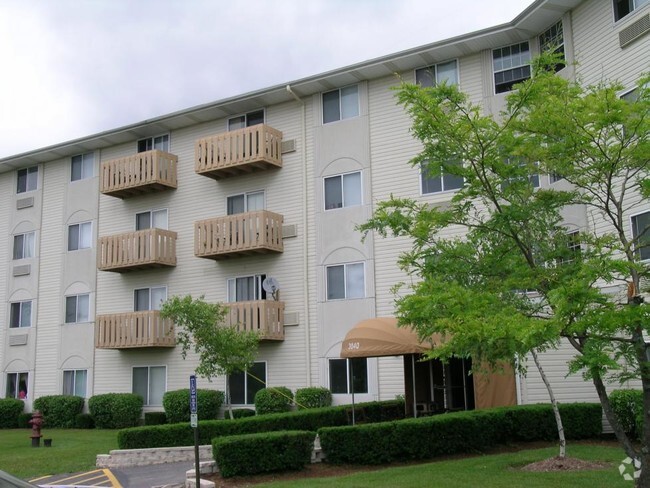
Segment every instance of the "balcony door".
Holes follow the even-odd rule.
[[[227,215],[232,215],[255,211],[264,209],[264,191],[256,191],[227,197]]]
[[[266,276],[267,275],[256,275],[252,276],[233,278],[227,280],[227,301],[231,302],[254,301],[266,299],[266,293],[262,287],[262,283]]]

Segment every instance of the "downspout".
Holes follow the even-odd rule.
[[[309,289],[308,280],[309,276],[308,269],[308,238],[307,234],[308,218],[307,186],[308,180],[306,168],[306,106],[304,101],[294,93],[290,85],[286,85],[286,90],[302,106],[301,123],[301,140],[302,175],[303,179],[302,192],[302,199],[304,203],[304,208],[302,218],[303,246],[303,293],[304,297],[305,329],[306,363],[307,361],[306,376],[306,387],[312,386],[311,377],[311,372],[312,368],[311,361],[311,345],[310,322]]]

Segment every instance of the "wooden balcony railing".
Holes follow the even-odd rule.
[[[283,216],[269,211],[262,210],[195,222],[195,232],[194,243],[196,256],[216,260],[257,253],[283,252],[282,226],[283,222]]]
[[[120,198],[124,198],[144,193],[154,192],[177,187],[177,156],[160,150],[151,150],[126,157],[102,162],[101,167],[101,174],[100,191],[104,194]]]
[[[228,132],[197,140],[195,144],[195,172],[218,180],[230,176],[249,173],[259,170],[282,167],[281,147],[282,139],[282,132],[264,124],[254,126]]]
[[[143,269],[167,266],[176,266],[176,232],[161,229],[153,228],[144,230],[114,235],[100,237],[98,243],[98,269],[104,271],[124,272],[135,269]]]
[[[95,334],[95,347],[107,349],[166,347],[174,347],[176,343],[173,324],[169,319],[160,318],[160,312],[156,310],[135,312],[100,315],[96,317]]]
[[[258,301],[231,302],[226,304],[229,310],[226,320],[227,325],[235,326],[239,331],[254,331],[259,333],[260,340],[273,341],[280,341],[284,340],[284,302],[268,300],[262,300]]]

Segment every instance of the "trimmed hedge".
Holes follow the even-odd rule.
[[[89,414],[80,413],[75,418],[75,428],[80,429],[91,429],[95,428],[95,423],[93,417]]]
[[[201,444],[210,444],[213,438],[244,434],[288,430],[315,431],[322,427],[348,425],[351,411],[350,405],[326,408],[303,410],[279,414],[258,415],[234,420],[225,419],[217,420],[199,421],[199,440]],[[186,446],[194,444],[193,430],[188,423],[139,427],[121,430],[118,434],[118,445],[120,449]],[[369,412],[366,418],[382,418],[398,413],[400,414],[389,420],[395,420],[404,416],[404,403],[396,401],[364,403],[356,405],[357,418],[361,417],[363,412]]]
[[[322,447],[327,456],[328,462],[339,464],[378,464],[417,459],[430,459],[438,456],[459,453],[477,452],[494,445],[515,441],[552,440],[557,438],[557,431],[551,405],[528,405],[452,413],[423,418],[364,425],[337,427],[325,427],[318,430]],[[559,405],[567,439],[578,439],[598,436],[602,430],[602,414],[600,404],[583,404]]]
[[[18,416],[18,428],[31,429],[31,424],[29,423],[32,418],[32,413],[24,413],[26,412],[22,413]]]
[[[163,397],[163,405],[168,423],[190,422],[190,393],[188,388],[166,392]],[[213,420],[218,418],[219,412],[224,400],[224,393],[218,390],[202,389],[197,389],[197,410],[198,418],[204,420]]]
[[[42,396],[36,399],[33,404],[33,409],[41,411],[44,419],[44,426],[48,428],[73,428],[75,425],[75,419],[77,415],[82,413],[85,400],[81,396],[63,395],[50,395],[48,396]]]
[[[144,412],[144,426],[155,425],[163,425],[167,423],[167,418],[165,412]]]
[[[251,409],[243,408],[239,408],[241,409],[232,409],[233,419],[237,419],[255,416],[256,414],[255,410]],[[225,412],[225,417],[223,418],[230,419],[229,414]]]
[[[212,440],[213,456],[217,463],[221,475],[225,478],[240,475],[249,475],[268,472],[292,470],[299,470],[311,462],[311,455],[315,436],[315,432],[296,431],[286,431],[241,435],[217,438]]]
[[[622,428],[626,433],[632,437],[638,438],[642,431],[643,419],[643,394],[641,390],[627,389],[614,390],[609,396],[610,405]]]
[[[298,409],[306,409],[326,407],[331,406],[332,400],[332,395],[329,389],[322,387],[309,387],[305,388],[297,389],[295,395],[295,402]]]
[[[19,425],[19,416],[23,413],[24,407],[24,403],[22,400],[11,398],[6,398],[4,399],[0,399],[0,428],[17,428]]]
[[[281,386],[276,387],[261,388],[256,394],[254,400],[256,412],[259,415],[275,413],[281,413],[290,411],[293,400],[293,393],[287,387]]]
[[[128,393],[110,393],[108,394],[96,395],[90,398],[88,404],[90,413],[94,419],[96,428],[115,429],[130,427],[138,425],[142,414],[143,398],[139,395]]]

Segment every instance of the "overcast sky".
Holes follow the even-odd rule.
[[[74,139],[197,105],[315,74],[510,21],[533,2],[528,0],[299,0],[0,0],[0,158]]]

